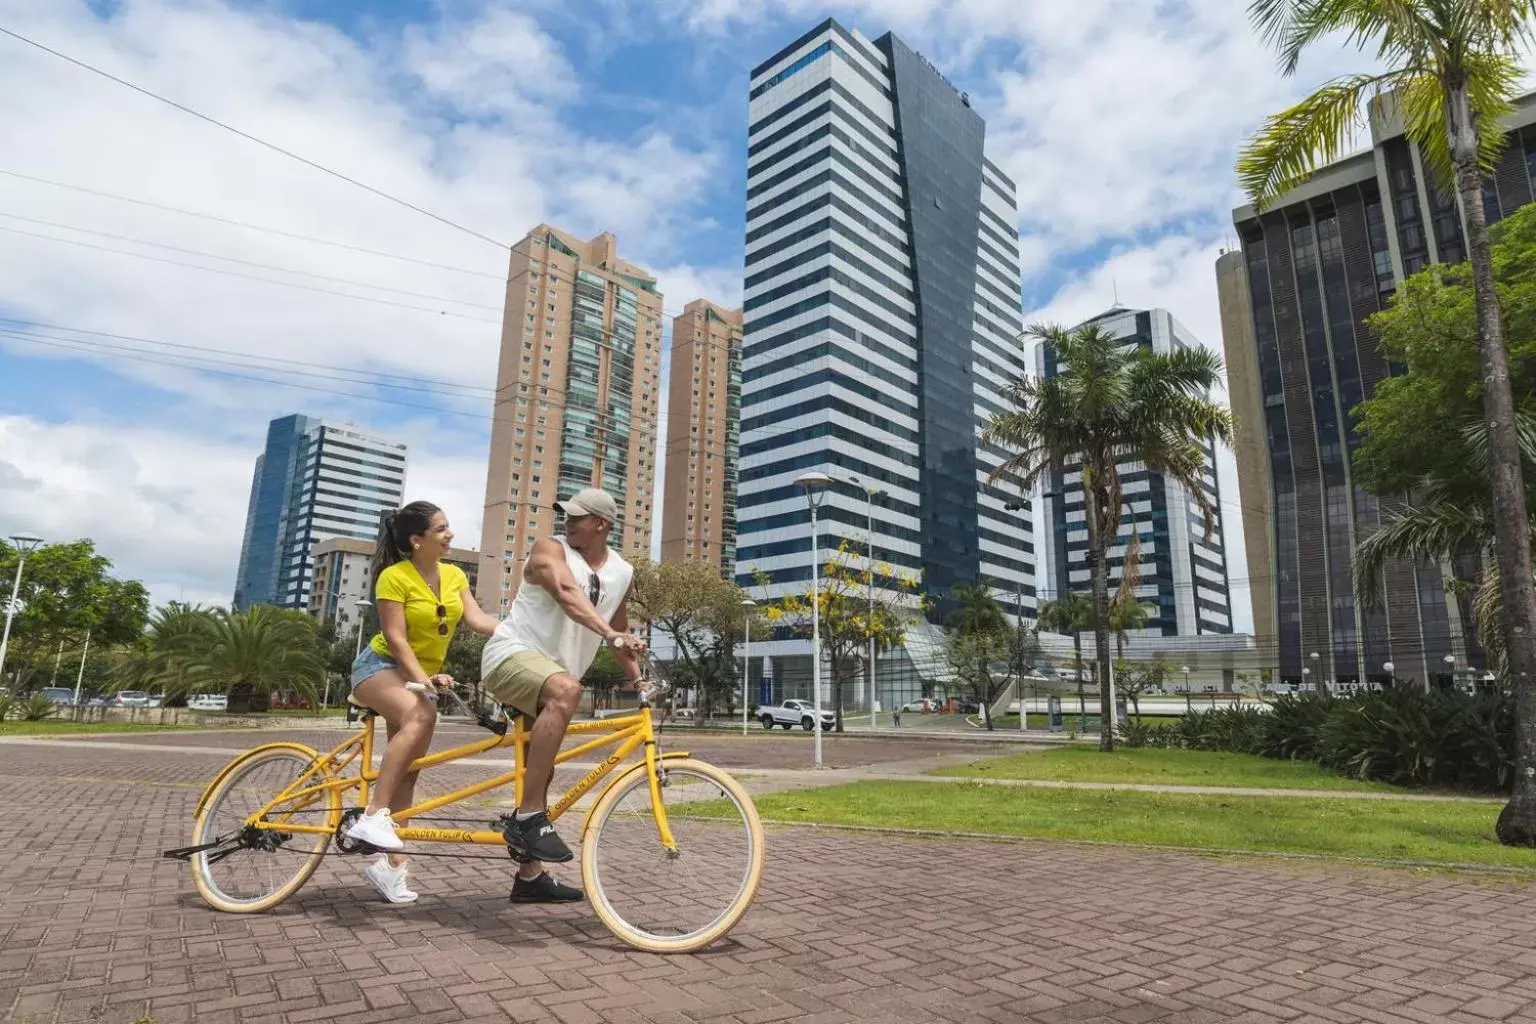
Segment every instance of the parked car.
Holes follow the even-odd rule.
[[[958,713],[965,714],[980,714],[980,706],[976,701],[966,698],[956,699],[955,705],[955,709]]]
[[[901,709],[902,713],[924,713],[937,712],[941,710],[941,703],[935,698],[921,698],[902,705]]]
[[[108,702],[108,706],[117,707],[149,707],[150,696],[146,691],[124,690],[116,692]]]
[[[227,711],[227,695],[206,693],[193,695],[188,698],[187,705],[189,710],[217,712]]]
[[[775,724],[787,730],[798,724],[808,731],[812,730],[815,723],[813,702],[797,699],[790,699],[777,706],[759,706],[757,713],[758,719],[765,729],[771,729]],[[824,709],[821,713],[822,731],[830,730],[835,723],[835,713]]]
[[[56,705],[70,705],[73,701],[73,693],[69,688],[61,687],[45,687],[38,691]]]

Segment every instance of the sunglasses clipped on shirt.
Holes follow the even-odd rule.
[[[590,601],[595,607],[598,603],[601,596],[601,582],[599,577],[596,572],[591,572],[588,585],[588,596]]]
[[[437,630],[439,636],[447,636],[449,632],[447,620],[447,612],[444,604],[440,603],[436,605],[436,614],[439,620]]]

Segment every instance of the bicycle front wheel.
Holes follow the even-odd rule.
[[[246,821],[311,768],[318,754],[303,745],[283,743],[253,750],[236,761],[208,798],[193,830],[195,846],[230,839],[228,847],[194,854],[190,860],[195,886],[208,905],[225,912],[252,913],[274,908],[298,890],[317,869],[341,817],[342,803],[340,789],[332,787],[274,805],[264,817],[264,822],[326,826],[328,834],[295,833],[247,827]],[[306,785],[318,785],[327,780],[324,775],[311,776]]]
[[[650,773],[643,768],[619,779],[597,801],[582,840],[582,875],[595,914],[619,939],[639,949],[659,953],[691,953],[720,939],[738,922],[754,898],[761,878],[765,837],[752,799],[734,778],[710,764],[690,759],[669,759],[663,762],[664,778],[660,792],[676,848],[668,851],[662,844],[650,790]]]

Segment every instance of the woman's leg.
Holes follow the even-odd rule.
[[[388,669],[371,676],[356,687],[357,700],[384,716],[387,727],[387,741],[378,779],[374,785],[366,812],[370,814],[384,808],[401,809],[410,806],[415,778],[408,773],[409,764],[426,752],[436,722],[436,707],[430,700],[406,689],[404,677],[395,669]]]
[[[393,796],[389,801],[389,807],[392,813],[396,813],[411,806],[414,800],[414,788],[419,772],[407,772],[395,787]],[[420,742],[419,750],[411,756],[410,762],[426,753],[435,727],[436,718],[434,714],[427,724],[424,737]],[[395,724],[386,721],[386,760],[391,747],[402,743],[399,737],[400,730]],[[392,852],[388,854],[391,865],[398,867],[406,862],[405,854]]]

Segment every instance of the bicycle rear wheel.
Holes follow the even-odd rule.
[[[341,817],[342,802],[340,790],[331,788],[273,806],[264,819],[268,822],[326,826],[325,834],[294,833],[246,827],[245,821],[311,768],[318,754],[306,746],[288,743],[253,750],[239,759],[209,795],[195,823],[193,845],[230,840],[223,848],[194,854],[189,861],[197,891],[211,907],[225,912],[252,913],[274,908],[298,890],[319,866]],[[326,776],[312,776],[305,786],[321,784]]]
[[[671,852],[662,845],[649,787],[650,775],[643,767],[620,778],[598,800],[582,838],[582,874],[589,899],[599,919],[623,942],[645,951],[661,953],[694,952],[720,939],[738,922],[754,898],[761,879],[765,837],[752,799],[734,778],[710,764],[690,759],[669,759],[663,762],[664,780],[660,792],[677,849]]]

